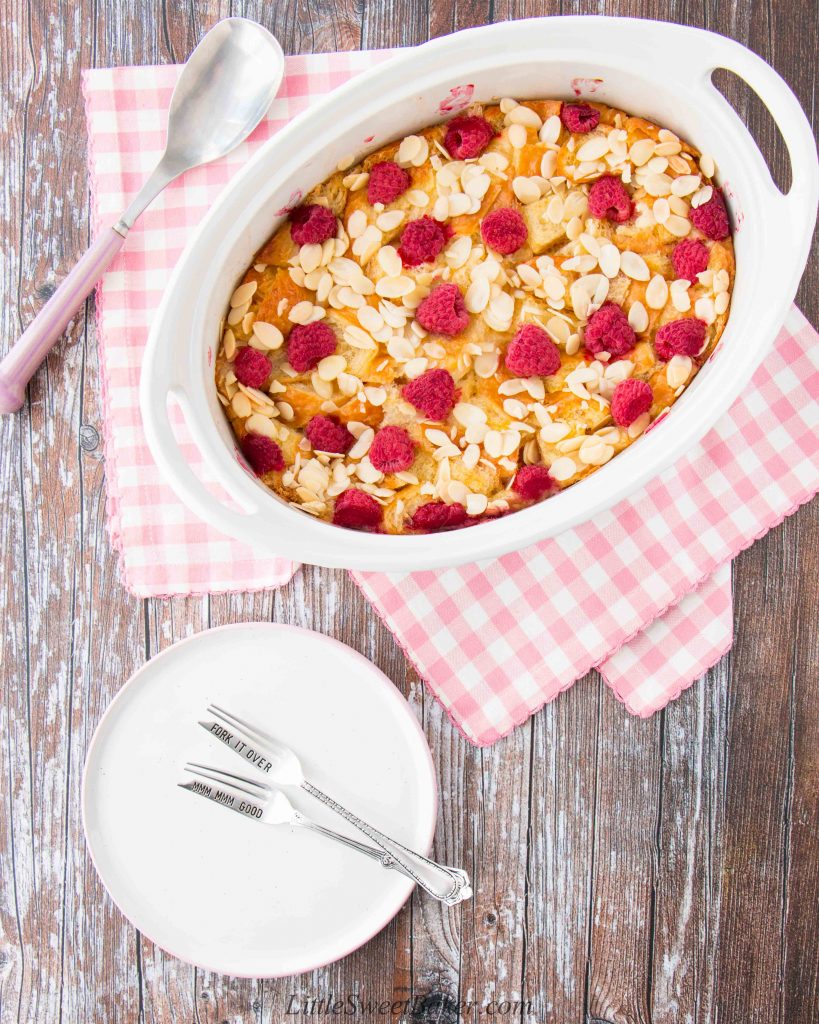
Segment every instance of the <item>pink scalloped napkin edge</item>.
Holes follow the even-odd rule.
[[[731,641],[730,559],[813,496],[819,488],[819,335],[793,306],[772,349],[741,396],[693,451],[637,494],[589,523],[534,546],[482,564],[402,575],[356,574],[356,579],[450,715],[471,741],[482,745],[496,741],[595,665],[629,711],[644,717],[663,707],[728,651]]]
[[[645,716],[664,706],[729,650],[733,638],[729,560],[819,490],[819,459],[815,440],[819,417],[819,355],[815,332],[794,307],[766,361],[745,393],[695,451],[639,494],[591,523],[521,552],[479,564],[415,574],[352,574],[458,728],[473,744],[492,744],[595,665],[630,712]],[[250,549],[200,523],[179,501],[157,473],[142,432],[137,393],[142,350],[169,273],[192,231],[230,177],[257,147],[310,102],[388,55],[383,51],[289,57],[283,87],[267,118],[247,142],[224,160],[188,174],[170,187],[139,221],[97,293],[110,530],[127,586],[141,597],[256,589],[285,583],[295,567],[284,559],[258,559]],[[163,149],[167,108],[179,68],[167,66],[88,71],[84,75],[95,227],[115,219]],[[176,425],[192,464],[216,490],[181,421]]]

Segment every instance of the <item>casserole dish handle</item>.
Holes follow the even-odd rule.
[[[199,518],[230,536],[236,536],[236,514],[251,518],[259,513],[259,508],[247,494],[237,495],[231,506],[224,504],[223,499],[206,487],[191,467],[189,460],[181,448],[172,425],[169,398],[177,402],[200,452],[202,447],[193,428],[195,417],[191,415],[189,397],[183,384],[183,368],[175,363],[175,346],[158,344],[158,339],[152,339],[148,347],[140,378],[140,405],[144,429],[149,448],[164,478]],[[211,464],[210,458],[208,462],[211,469],[219,473],[219,467]],[[230,462],[230,455],[225,450],[223,458]]]
[[[712,99],[716,98],[732,110],[731,106],[714,84],[711,77],[714,70],[720,68],[730,71],[745,81],[766,106],[782,136],[787,149],[791,167],[791,188],[784,194],[775,183],[765,162],[759,159],[764,171],[761,179],[766,183],[771,202],[780,210],[779,219],[771,217],[771,222],[781,225],[781,237],[786,246],[784,250],[799,253],[800,259],[797,264],[800,273],[811,241],[819,196],[819,165],[813,132],[798,100],[783,78],[760,57],[740,44],[721,36],[713,35],[714,46],[703,50],[707,65],[701,84]],[[782,260],[782,271],[790,275],[794,265],[788,260]],[[737,229],[742,228],[739,215]]]

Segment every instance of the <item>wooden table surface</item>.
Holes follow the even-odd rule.
[[[345,573],[306,568],[279,591],[188,600],[137,600],[122,589],[104,525],[105,481],[92,302],[31,384],[25,409],[2,420],[3,694],[0,710],[0,1022],[297,1022],[319,1018],[311,999],[360,997],[353,1020],[386,1020],[382,1002],[415,1000],[401,1020],[456,1023],[461,1001],[464,1020],[806,1023],[819,1020],[819,630],[819,503],[814,501],[737,558],[734,567],[736,641],[732,653],[665,711],[644,722],[631,717],[592,673],[505,740],[486,750],[473,749],[456,734]],[[434,855],[471,870],[475,900],[452,912],[416,895],[384,931],[348,959],[300,978],[261,982],[214,976],[166,956],[130,926],[108,900],[85,851],[80,814],[80,774],[91,733],[117,689],[145,660],[183,636],[223,623],[260,619],[297,623],[334,635],[372,658],[407,696],[427,731],[443,797]],[[817,7],[806,0],[531,3],[510,0],[233,2],[214,0],[4,0],[0,23],[2,134],[2,336],[5,351],[89,242],[86,148],[80,76],[83,67],[183,61],[206,28],[229,13],[254,17],[275,32],[288,52],[408,45],[470,25],[537,14],[608,13],[667,18],[720,31],[752,47],[784,75],[809,113],[815,115]],[[727,87],[779,176],[787,173],[783,148],[760,103],[726,77]],[[815,253],[798,300],[815,325],[819,311]]]

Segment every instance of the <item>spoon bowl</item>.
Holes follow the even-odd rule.
[[[241,18],[228,18],[218,23],[198,44],[184,67],[173,93],[169,114],[167,147],[163,158],[184,170],[223,156],[241,143],[258,124],[277,93],[284,72],[284,58],[278,40],[258,24]]]
[[[284,57],[278,41],[263,27],[247,19],[229,18],[218,23],[199,43],[184,66],[173,93],[169,113],[166,149],[159,163],[113,229],[124,235],[147,206],[168,183],[185,171],[212,161],[230,152],[255,129],[278,91],[284,72]]]

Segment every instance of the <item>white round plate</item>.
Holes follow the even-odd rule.
[[[220,704],[291,746],[301,758],[306,777],[377,827],[423,853],[430,849],[437,811],[437,791],[429,748],[411,709],[389,679],[359,654],[339,642],[307,630],[266,622],[216,628],[175,644],[140,668],[114,699],[95,732],[86,760],[82,804],[86,837],[93,862],[107,890],[124,915],[152,941],[179,958],[217,972],[239,976],[270,977],[305,972],[349,954],[384,927],[411,894],[412,881],[362,855],[307,830],[261,824],[179,788],[187,759],[252,775],[253,770],[197,725],[210,701]],[[287,794],[298,809],[338,830],[362,837],[305,792],[290,789]]]

